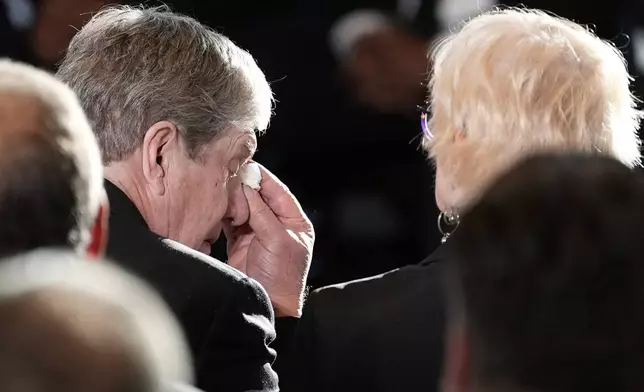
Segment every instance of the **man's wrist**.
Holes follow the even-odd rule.
[[[276,299],[275,298],[271,298],[272,305],[274,309],[275,317],[279,318],[284,317],[296,317],[298,318],[302,316],[303,302],[301,296],[293,296],[291,297],[284,297]]]

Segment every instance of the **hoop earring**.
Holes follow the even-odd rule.
[[[441,212],[438,216],[437,223],[438,229],[442,236],[441,243],[445,243],[449,238],[452,233],[456,230],[460,222],[460,218],[458,214],[453,212]]]

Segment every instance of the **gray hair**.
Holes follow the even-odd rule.
[[[66,243],[79,248],[86,246],[90,238],[90,231],[104,197],[103,172],[98,144],[87,119],[74,93],[51,74],[25,64],[0,59],[0,94],[5,96],[11,101],[19,97],[34,105],[38,118],[21,118],[21,113],[16,113],[16,119],[9,124],[3,124],[3,138],[0,147],[3,174],[0,198],[3,202],[2,219],[9,219],[8,212],[16,221],[10,225],[33,225],[18,235],[38,237],[39,230],[42,238],[25,239],[24,243],[41,241],[40,247],[54,237],[66,239]],[[42,211],[26,211],[33,207],[26,199],[32,197],[47,203],[47,216],[43,216]],[[25,211],[38,219],[28,223],[28,216],[19,216]],[[19,200],[23,209],[10,205],[9,200]],[[35,124],[31,132],[24,131],[25,124]],[[60,232],[55,233],[43,232],[47,230]],[[0,230],[3,236],[8,232]],[[12,239],[3,237],[5,242]]]
[[[193,378],[191,361],[187,344],[177,321],[160,297],[144,282],[106,261],[87,260],[69,251],[50,249],[43,249],[0,260],[0,303],[34,294],[67,292],[78,298],[86,298],[108,308],[115,309],[119,317],[111,321],[111,325],[105,327],[106,320],[97,317],[101,312],[93,312],[90,318],[77,317],[70,327],[77,329],[82,336],[88,336],[92,329],[107,327],[115,332],[123,344],[129,347],[137,366],[142,368],[153,390],[160,390],[168,383],[191,383]],[[72,311],[81,315],[87,312],[82,306],[86,302],[70,303]]]
[[[232,126],[245,130],[265,130],[271,117],[273,100],[270,85],[250,54],[235,45],[231,40],[201,24],[193,18],[169,12],[166,7],[154,8],[136,8],[121,6],[106,9],[96,14],[72,40],[57,75],[77,93],[97,135],[102,150],[104,163],[125,159],[141,145],[145,132],[156,122],[166,120],[176,125],[187,142],[192,159],[198,155],[201,147],[208,144]]]

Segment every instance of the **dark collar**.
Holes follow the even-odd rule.
[[[419,264],[423,265],[427,265],[449,259],[451,254],[450,247],[450,242],[449,240],[445,243],[441,244],[425,259]]]
[[[104,185],[110,204],[110,216],[118,216],[119,220],[124,219],[128,219],[132,223],[143,226],[147,229],[148,227],[146,222],[134,203],[129,198],[122,190],[108,180],[104,180]]]

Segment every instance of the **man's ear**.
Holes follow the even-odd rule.
[[[176,152],[180,148],[179,143],[179,132],[176,126],[172,123],[168,121],[160,121],[151,126],[145,134],[142,147],[142,167],[145,180],[155,194],[162,196],[165,192],[164,180],[172,153]]]
[[[94,224],[92,225],[90,234],[91,236],[86,252],[88,258],[96,259],[100,258],[104,255],[108,240],[109,228],[109,202],[107,197],[104,193],[103,199],[99,207]]]
[[[471,357],[469,339],[466,326],[463,321],[455,321],[453,320],[448,323],[446,344],[443,375],[443,392],[465,392],[469,390],[471,380],[470,377],[470,363]]]

